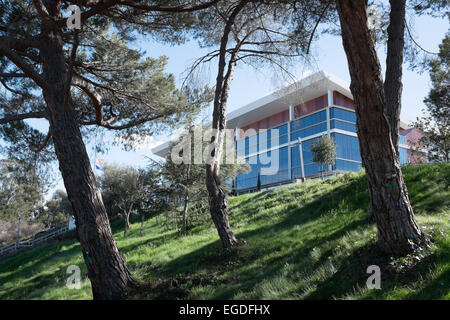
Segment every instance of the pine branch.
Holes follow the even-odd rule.
[[[3,118],[0,118],[0,124],[4,124],[16,121],[19,121],[27,119],[36,118],[46,118],[46,116],[44,112],[31,112],[27,113],[8,116]]]

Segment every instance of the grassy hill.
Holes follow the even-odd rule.
[[[191,230],[189,237],[182,237],[176,232],[163,232],[156,219],[146,220],[143,238],[139,236],[139,224],[132,225],[128,237],[123,239],[121,225],[114,227],[116,241],[131,270],[137,278],[151,282],[153,287],[140,293],[140,298],[233,299],[450,299],[450,164],[409,166],[404,167],[403,171],[418,223],[433,237],[431,247],[407,257],[394,259],[380,254],[375,247],[376,229],[365,220],[369,205],[368,191],[363,173],[352,173],[322,181],[315,181],[232,198],[229,201],[231,223],[237,236],[244,244],[235,251],[229,252],[221,250],[216,231],[211,223]],[[0,262],[0,299],[91,299],[91,291],[79,245],[75,240],[68,240],[60,243],[46,245]],[[81,290],[72,290],[65,287],[68,265],[81,266],[83,280]],[[375,264],[381,266],[381,290],[368,290],[365,284],[367,279],[366,267]]]

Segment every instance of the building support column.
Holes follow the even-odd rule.
[[[300,137],[298,138],[299,150],[300,161],[301,175],[301,181],[304,182],[305,180],[304,164],[303,159],[302,143],[302,139]]]
[[[333,92],[332,90],[328,90],[328,104],[326,110],[327,131],[327,134],[330,138],[331,134],[331,126],[330,113],[330,109],[332,105],[333,107],[334,101],[333,96]],[[330,165],[328,165],[327,171],[330,172],[332,171],[332,166]]]
[[[326,110],[327,129],[327,134],[330,135],[331,126],[330,119],[330,107],[333,106],[333,94],[332,90],[328,90],[328,102]]]
[[[292,166],[291,168],[292,161],[291,146],[290,148],[291,142],[291,122],[293,119],[293,108],[291,104],[289,107],[289,112],[288,131],[288,147],[287,145],[288,151],[288,180],[292,181]]]

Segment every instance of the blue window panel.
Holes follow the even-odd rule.
[[[307,140],[303,142],[302,141],[303,159],[305,165],[308,164],[313,163],[313,154],[311,151],[311,146],[313,141],[320,139],[320,137],[318,137],[316,138]]]
[[[331,129],[335,129],[334,128],[347,131],[356,133],[356,125],[351,123],[339,121],[340,120],[331,120]]]
[[[237,157],[242,158],[240,157],[245,157],[246,153],[245,155],[245,149],[239,149],[241,150],[237,150]]]
[[[335,133],[331,134],[335,141],[336,147],[337,158],[349,159],[350,160],[361,161],[360,151],[359,146],[358,138],[356,137]]]
[[[295,132],[291,134],[291,141],[294,141],[298,139],[298,137],[304,138],[312,135],[327,131],[327,127],[326,123],[321,123],[321,124],[311,127],[298,131]]]
[[[252,156],[247,159],[247,164],[248,162],[250,166],[250,170],[248,174],[248,177],[252,177],[257,176],[259,171],[258,158],[257,156]]]
[[[245,149],[245,139],[241,139],[243,140],[238,140],[236,143],[236,148],[237,150],[241,150]]]
[[[289,167],[289,158],[288,151],[289,153],[288,147],[284,147],[279,149],[278,148],[279,156],[279,166],[280,170],[287,170]]]
[[[252,145],[251,145],[248,150],[248,154],[251,155],[249,154],[254,154],[258,152],[258,145],[256,144]]]
[[[263,175],[260,177],[261,185],[265,185],[277,183],[289,180],[289,171],[287,170],[281,170],[275,175],[266,175],[268,176]]]
[[[399,144],[406,144],[406,137],[401,135],[399,135]]]
[[[313,114],[299,119],[295,121],[291,122],[291,131],[295,131],[306,127],[311,126],[326,120],[326,111],[324,110]]]
[[[261,154],[258,159],[259,168],[271,168],[277,172],[275,175],[281,170],[288,170],[289,166],[288,147],[284,147],[279,149],[273,150],[266,153]]]
[[[279,138],[280,144],[281,145],[288,143],[288,135],[283,135],[285,136],[282,136]]]
[[[299,148],[298,144],[296,145],[294,145],[291,149],[291,165],[292,167],[296,167],[300,166]]]
[[[292,177],[293,179],[297,179],[301,178],[301,168],[299,167],[293,167],[292,170]]]
[[[275,147],[281,145],[282,145],[288,142],[288,138],[287,134],[288,128],[287,124],[284,124],[284,125],[274,128],[271,130],[270,137],[271,138],[270,147]],[[274,131],[273,129],[278,129],[278,131]]]
[[[318,164],[312,163],[313,164],[305,165],[304,168],[305,177],[318,174],[320,172],[319,168],[320,169]],[[296,168],[292,168],[292,176],[294,179],[298,179],[301,178],[301,168],[299,167],[294,167]]]
[[[258,172],[258,168],[257,157],[255,156],[251,157],[244,160],[248,163],[249,163],[250,169],[251,170],[247,173],[238,174],[236,179],[246,179],[252,177],[257,176]]]
[[[299,178],[301,175],[300,166],[299,145],[297,144],[291,148],[291,163],[293,175],[294,178]],[[310,139],[303,142],[302,141],[303,159],[304,165],[305,167],[313,163],[313,155],[311,151],[310,152],[312,142],[315,140],[319,139],[319,136],[318,138]],[[306,176],[306,172],[305,170],[305,174]],[[309,169],[312,170],[314,169]]]
[[[271,131],[269,130],[265,131],[260,131],[262,132],[258,134],[258,151],[263,151],[270,148],[271,146],[271,140],[270,142],[271,136]]]
[[[257,177],[253,178],[240,180],[237,180],[236,184],[236,188],[238,189],[242,189],[253,188],[257,186]]]
[[[258,135],[254,135],[250,137],[249,138],[249,145],[250,147],[258,144]]]
[[[278,137],[278,139],[274,138],[275,139],[271,140],[270,145],[272,147],[276,147],[280,145],[286,144],[288,141],[288,137],[289,136],[286,135]]]
[[[335,165],[333,165],[333,170],[352,171],[357,171],[361,170],[363,164],[354,162],[337,159],[335,163]]]
[[[405,148],[399,148],[399,158],[400,164],[406,164],[408,161],[407,153],[407,149]]]
[[[313,164],[305,165],[304,168],[305,175],[306,177],[317,174],[319,173],[319,165],[315,163],[311,163]]]
[[[286,135],[288,132],[288,125],[287,123],[285,124],[274,128],[271,130],[278,129],[278,136]],[[274,136],[276,135],[275,131],[273,131],[272,134]]]
[[[354,112],[333,107],[334,108],[330,108],[330,118],[332,119],[334,118],[352,122],[356,123],[356,116],[355,112]]]

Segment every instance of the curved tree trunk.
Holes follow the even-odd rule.
[[[231,228],[228,215],[227,208],[227,202],[226,195],[221,185],[217,175],[214,171],[212,166],[208,165],[206,169],[207,175],[207,187],[209,195],[209,200],[210,210],[211,216],[217,230],[222,243],[223,247],[229,249],[234,247],[238,245],[238,241],[234,235]]]
[[[391,129],[392,141],[398,156],[399,148],[399,122],[401,110],[402,80],[402,71],[404,44],[405,14],[405,6],[406,0],[390,0],[390,22],[387,31],[388,37],[387,46],[386,69],[384,87],[386,99],[386,113]],[[368,222],[375,222],[375,218],[373,214],[373,205],[371,202],[368,218]],[[369,189],[371,193],[373,192],[369,184]]]
[[[81,245],[83,255],[88,271],[88,276],[91,282],[94,299],[121,299],[127,294],[129,288],[133,287],[136,283],[128,269],[124,260],[121,256],[112,235],[106,211],[99,191],[96,184],[95,179],[77,121],[77,117],[69,93],[66,97],[67,68],[62,48],[61,34],[56,25],[43,25],[43,36],[41,42],[41,56],[43,60],[43,75],[50,88],[43,91],[55,149],[67,193],[73,207],[77,230],[77,235]]]
[[[124,237],[128,236],[127,235],[127,232],[129,228],[130,224],[129,219],[129,214],[126,212],[124,212]]]
[[[381,69],[375,48],[375,44],[367,23],[367,1],[355,0],[338,0],[338,10],[340,18],[343,43],[348,61],[351,79],[351,91],[355,100],[358,135],[362,160],[371,191],[370,193],[373,218],[377,224],[379,243],[384,250],[390,254],[399,255],[405,254],[423,243],[425,236],[416,223],[400,167],[398,154],[393,139],[392,128],[387,115],[390,111],[381,74]]]
[[[144,222],[145,218],[144,220],[144,215],[145,214],[141,213],[141,223],[140,230],[140,234],[141,238],[143,235]]]
[[[405,20],[405,10],[406,0],[390,0],[390,22],[387,30],[388,36],[387,46],[386,69],[384,87],[386,99],[386,113],[391,128],[392,140],[395,149],[398,154],[399,148],[399,122],[401,110],[402,80],[402,70],[404,46]]]
[[[236,57],[240,48],[240,43],[235,47],[233,53],[231,54],[227,65],[226,59],[228,39],[232,27],[237,16],[249,1],[241,0],[233,9],[226,23],[221,40],[219,52],[218,73],[217,73],[212,124],[213,134],[211,141],[214,146],[210,160],[206,165],[206,186],[208,191],[210,211],[211,216],[220,237],[223,247],[229,249],[238,245],[238,241],[232,231],[227,210],[227,205],[226,194],[222,188],[219,174],[225,136],[226,122],[226,110],[229,90],[233,77],[234,71],[236,64]]]
[[[182,232],[181,232],[183,236],[186,236],[187,234],[187,222],[188,204],[188,196],[187,191],[186,191],[184,199],[183,215],[182,224]]]

